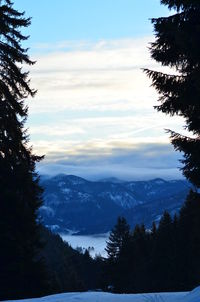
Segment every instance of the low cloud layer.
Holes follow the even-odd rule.
[[[181,154],[174,151],[170,145],[154,143],[155,144],[138,144],[135,146],[131,144],[128,146],[113,146],[109,148],[94,148],[94,146],[86,146],[82,149],[77,147],[76,154],[70,154],[70,152],[51,152],[43,163],[40,163],[38,167],[41,174],[55,175],[61,173],[77,175],[93,180],[108,177],[117,177],[124,180],[131,180],[150,179],[160,177],[167,179],[175,179],[183,177],[178,169],[181,165],[178,160],[182,158]]]

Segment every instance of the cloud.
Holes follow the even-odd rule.
[[[170,179],[181,178],[181,174],[177,168],[182,164],[178,164],[178,159],[182,158],[181,154],[175,153],[169,144],[160,144],[156,143],[152,144],[140,144],[134,145],[129,143],[129,145],[114,144],[106,147],[100,144],[95,146],[91,145],[83,148],[79,146],[76,151],[71,153],[62,151],[50,154],[50,156],[42,163],[38,166],[39,170],[42,174],[47,174],[54,175],[59,173],[74,174],[90,179],[97,179],[103,177],[110,177],[114,176],[126,180],[131,180],[148,179],[158,177],[162,177],[166,179]]]
[[[38,94],[35,99],[35,101],[30,103],[30,112],[60,111],[65,109],[88,108],[98,110],[104,108],[104,110],[113,110],[115,102],[118,102],[118,108],[123,109],[128,107],[124,104],[119,104],[119,100],[123,100],[129,107],[134,108],[143,100],[148,101],[154,90],[149,88],[150,82],[141,70],[144,67],[152,67],[155,65],[150,59],[147,48],[148,42],[153,38],[150,37],[141,39],[128,39],[105,41],[101,41],[94,43],[85,42],[85,48],[82,42],[77,43],[68,50],[64,48],[60,48],[60,43],[54,46],[54,51],[47,53],[35,56],[37,63],[32,67],[31,74],[33,84],[38,90]]]
[[[83,41],[62,41],[55,45],[37,45],[37,52],[34,56],[37,62],[31,69],[32,86],[39,90],[35,99],[29,102],[29,129],[35,153],[47,155],[45,161],[38,166],[42,173],[67,172],[89,177],[107,176],[117,176],[127,178],[162,176],[178,177],[180,174],[177,169],[178,162],[177,155],[169,145],[168,135],[164,131],[165,127],[184,133],[182,129],[183,119],[167,117],[163,114],[156,112],[153,108],[158,97],[157,93],[151,86],[151,82],[143,72],[141,68],[148,68],[161,70],[160,66],[151,60],[147,47],[153,36],[140,39],[103,40],[97,42]]]
[[[84,133],[84,131],[81,127],[75,126],[72,127],[71,125],[67,127],[66,124],[61,124],[58,126],[54,125],[53,129],[52,127],[47,125],[45,126],[34,126],[29,129],[29,134],[33,136],[34,135],[36,135],[43,136],[41,135],[53,137],[51,136],[57,137],[70,136],[68,135],[80,134]]]

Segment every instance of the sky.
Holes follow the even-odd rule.
[[[38,165],[38,169],[41,174],[55,175],[59,173],[72,174],[91,179],[98,179],[108,177],[115,177],[127,180],[151,179],[157,177],[168,179],[183,177],[179,171],[181,154],[174,151],[170,144],[168,135],[164,129],[172,129],[183,133],[183,121],[176,117],[168,117],[156,111],[153,106],[157,104],[158,96],[151,83],[141,69],[146,68],[168,72],[151,59],[148,48],[154,39],[154,35],[150,18],[170,15],[170,11],[157,0],[44,0],[40,1],[14,0],[14,7],[18,10],[26,12],[26,16],[32,17],[32,25],[23,32],[30,36],[24,46],[29,47],[29,54],[36,63],[30,70],[31,86],[38,90],[34,99],[28,99],[29,113],[27,124],[34,152],[40,155],[45,154],[45,159]]]

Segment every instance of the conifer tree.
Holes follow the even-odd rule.
[[[131,281],[130,286],[130,291],[135,292],[143,292],[147,290],[151,279],[149,279],[149,273],[148,271],[151,259],[149,255],[150,253],[150,235],[147,231],[144,224],[140,225],[136,225],[133,232],[131,233],[130,248],[129,254],[130,252],[129,260],[129,264],[131,275],[127,278]]]
[[[200,87],[200,4],[200,0],[161,0],[162,4],[167,5],[169,9],[173,9],[175,13],[168,17],[152,19],[154,27],[156,39],[151,45],[151,57],[164,66],[172,67],[174,71],[174,75],[150,70],[146,70],[147,75],[152,79],[153,85],[160,94],[159,101],[159,105],[155,107],[157,110],[172,116],[176,115],[184,118],[185,122],[185,128],[188,132],[188,137],[170,130],[172,144],[174,145],[175,149],[182,152],[184,157],[182,161],[183,165],[182,169],[183,173],[186,177],[196,188],[200,188]],[[173,224],[173,236],[175,236],[174,244],[168,238],[166,241],[171,247],[174,245],[174,255],[172,255],[176,264],[176,271],[173,273],[174,281],[168,273],[168,277],[171,281],[171,285],[174,289],[183,290],[187,290],[198,285],[200,281],[199,277],[200,269],[199,255],[200,249],[199,225],[200,217],[199,206],[200,196],[196,189],[196,192],[191,191],[187,198],[185,205],[181,210],[179,218],[175,217]],[[171,265],[172,259],[167,261]],[[166,228],[170,233],[170,227]]]
[[[150,49],[152,58],[164,66],[172,67],[174,71],[174,75],[164,73],[150,70],[146,70],[147,75],[152,79],[153,85],[160,94],[159,101],[159,105],[155,107],[157,110],[173,116],[175,115],[183,117],[185,121],[185,127],[191,135],[185,136],[170,130],[171,140],[176,150],[183,152],[184,156],[182,170],[187,179],[192,182],[195,186],[200,187],[200,105],[200,57],[199,53],[200,45],[200,0],[161,0],[161,3],[165,5],[170,9],[175,10],[175,14],[168,17],[162,17],[152,20],[154,27],[156,39],[151,45]]]
[[[106,249],[105,249],[107,253],[110,260],[116,260],[118,257],[120,253],[122,248],[127,241],[129,237],[129,234],[130,228],[126,221],[127,220],[123,217],[118,217],[117,223],[116,224],[112,230],[110,234],[109,239],[107,243]]]
[[[37,256],[37,252],[40,248],[39,231],[39,224],[37,218],[37,212],[42,202],[41,197],[42,190],[38,184],[38,176],[35,170],[35,165],[41,158],[32,154],[32,150],[28,145],[28,137],[24,126],[27,116],[27,107],[24,102],[28,96],[35,96],[35,91],[30,88],[28,73],[23,70],[23,64],[32,65],[33,63],[27,54],[27,50],[22,47],[21,43],[28,38],[21,33],[21,29],[30,25],[30,18],[25,18],[24,13],[17,12],[13,7],[13,3],[9,0],[1,0],[0,3],[0,193],[0,295],[0,299],[22,298],[26,297],[39,295],[42,291],[43,267]]]
[[[199,286],[200,282],[200,235],[199,231],[200,227],[200,194],[191,190],[187,197],[186,201],[180,212],[180,216],[178,226],[178,241],[179,239],[178,250],[179,254],[177,258],[178,268],[177,275],[178,273],[178,286],[180,291],[184,289],[190,290],[197,286]]]
[[[130,228],[126,221],[126,219],[122,217],[118,217],[117,223],[111,231],[107,244],[106,249],[105,249],[108,255],[107,261],[106,262],[105,271],[108,285],[112,285],[113,286],[115,291],[119,291],[121,290],[121,286],[124,285],[122,279],[125,279],[124,273],[124,269],[122,273],[122,266],[124,266],[124,262],[122,265],[123,260],[124,250],[127,245],[129,241],[130,233],[129,235]]]

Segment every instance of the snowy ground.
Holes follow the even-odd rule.
[[[137,295],[129,294],[120,294],[122,295],[101,292],[97,292],[75,293],[68,293],[49,296],[43,298],[20,300],[23,302],[200,302],[200,286],[191,292],[185,293],[172,293],[150,294],[135,294]]]

